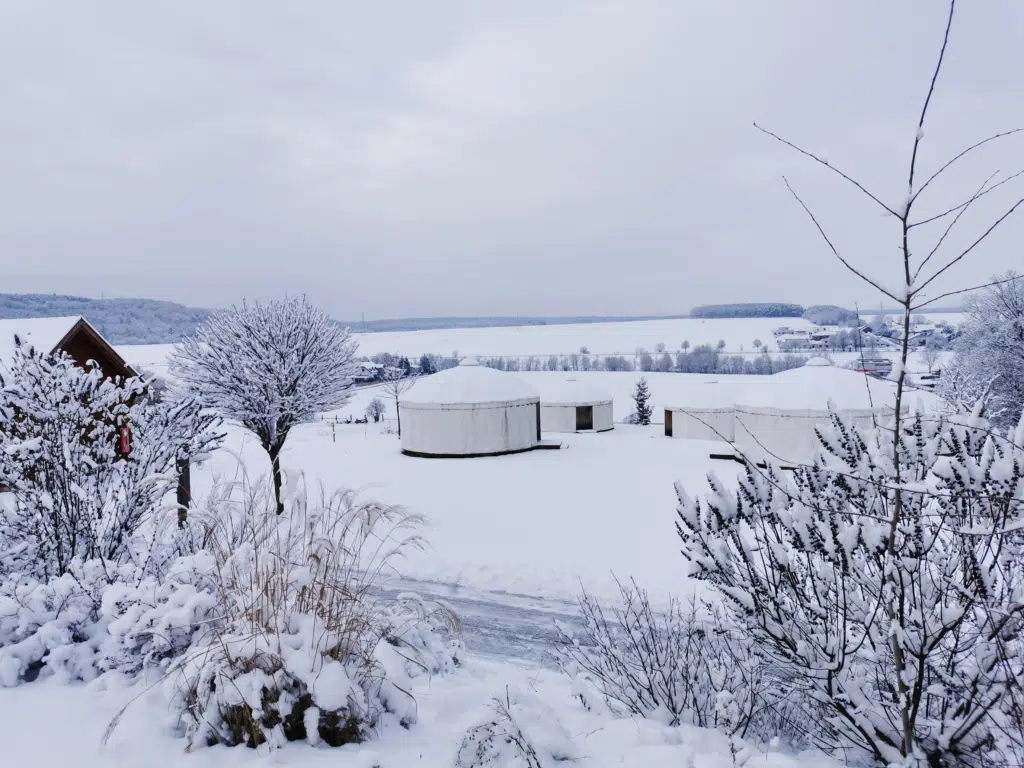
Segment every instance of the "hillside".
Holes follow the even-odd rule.
[[[0,319],[79,315],[86,317],[113,344],[164,344],[177,342],[192,332],[213,310],[188,307],[172,302],[144,299],[94,299],[53,294],[18,294],[0,293]],[[358,333],[463,328],[530,326],[554,324],[582,324],[655,319],[650,317],[575,316],[571,317],[460,317],[402,318],[349,322],[338,321]]]
[[[156,344],[177,342],[188,334],[209,315],[210,310],[189,307],[171,302],[143,299],[97,299],[51,294],[0,294],[0,318],[21,318],[82,315],[89,320],[112,344]]]

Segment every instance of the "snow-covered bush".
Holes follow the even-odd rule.
[[[939,391],[946,399],[962,408],[969,408],[980,398],[985,398],[985,414],[995,425],[1005,428],[1017,423],[1024,408],[1024,276],[1010,272],[1002,276],[998,281],[965,300],[967,318],[953,347],[955,355],[951,363],[943,368]]]
[[[918,415],[899,429],[858,430],[836,414],[819,435],[823,451],[813,463],[789,474],[748,464],[735,492],[712,477],[706,497],[693,499],[678,485],[678,531],[694,577],[715,587],[737,622],[781,673],[810,694],[827,710],[828,718],[818,722],[817,746],[833,752],[855,748],[879,764],[1021,766],[1024,753],[1020,715],[1024,669],[1024,422],[1006,433],[995,430],[976,412],[946,417]]]
[[[690,602],[686,607],[673,597],[664,611],[652,606],[648,594],[634,583],[619,584],[620,602],[607,613],[599,601],[585,592],[578,597],[584,632],[578,634],[559,623],[556,656],[562,669],[576,680],[577,695],[588,709],[593,706],[591,699],[595,692],[617,716],[654,718],[670,725],[686,724],[720,729],[727,733],[767,741],[782,734],[799,745],[801,725],[787,721],[792,710],[785,703],[800,693],[774,676],[764,656],[738,626],[730,623],[722,608]]]
[[[537,697],[522,691],[506,690],[502,696],[493,698],[487,715],[482,722],[467,731],[456,755],[455,768],[545,768],[553,762],[577,761],[580,757],[572,736],[561,722],[556,712]]]
[[[218,442],[217,417],[204,412],[192,398],[167,398],[159,402],[146,396],[146,384],[140,379],[108,380],[95,367],[85,371],[63,352],[55,356],[40,354],[27,345],[18,344],[0,395],[0,485],[8,486],[13,500],[0,508],[0,577],[15,573],[43,581],[68,573],[76,563],[92,562],[119,565],[130,560],[143,569],[157,565],[147,560],[153,554],[151,543],[140,537],[140,529],[160,511],[176,482],[175,465],[179,457],[199,458]],[[130,453],[121,452],[118,430],[123,427],[131,428]]]
[[[279,517],[274,506],[242,512],[261,523],[250,528],[254,541],[213,543],[217,621],[172,665],[167,681],[168,694],[190,745],[224,744],[253,746],[299,740],[337,745],[365,740],[386,713],[407,727],[416,721],[416,706],[409,691],[413,677],[448,672],[457,664],[461,647],[459,620],[451,610],[406,595],[389,599],[380,593],[380,571],[404,550],[422,544],[415,530],[421,520],[399,508],[359,501],[353,493],[339,493],[311,504],[299,483],[286,491],[291,511]]]
[[[112,669],[132,675],[147,667],[159,667],[184,653],[204,629],[216,602],[212,589],[212,557],[179,558],[160,579],[145,574],[132,563],[118,564],[99,560],[75,561],[66,573],[44,581],[20,574],[9,574],[0,584],[0,687],[11,687],[44,673],[64,681],[89,680]]]
[[[347,402],[357,345],[346,329],[334,324],[325,312],[302,297],[263,304],[256,301],[216,312],[176,349],[170,364],[172,376],[203,404],[228,419],[237,421],[257,437],[271,461],[278,515],[282,512],[280,455],[291,428],[313,420],[318,414],[339,409]]]

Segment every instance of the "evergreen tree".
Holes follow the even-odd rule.
[[[433,366],[430,356],[424,352],[419,361],[419,366],[421,375],[429,375],[435,372]]]
[[[634,400],[637,423],[643,425],[649,425],[652,413],[652,408],[648,405],[649,397],[649,390],[647,381],[645,377],[641,377],[637,382],[633,395]]]

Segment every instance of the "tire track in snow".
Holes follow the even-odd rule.
[[[577,631],[582,631],[583,627],[575,602],[506,592],[475,589],[448,583],[403,578],[390,580],[381,590],[382,595],[393,596],[407,592],[414,592],[425,599],[443,602],[453,608],[462,620],[466,649],[475,654],[506,659],[516,659],[551,667],[556,666],[551,655],[557,641],[556,620]]]

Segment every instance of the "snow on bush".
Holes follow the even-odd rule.
[[[553,762],[577,761],[579,754],[571,734],[561,722],[557,712],[535,696],[519,690],[506,690],[504,695],[493,699],[487,715],[480,723],[467,731],[457,752],[455,768],[484,768],[491,765],[497,768],[545,768]]]
[[[584,626],[580,635],[559,623],[556,656],[562,669],[573,678],[575,694],[588,709],[593,709],[598,696],[616,716],[647,717],[671,726],[685,724],[718,729],[731,735],[768,741],[783,734],[795,745],[800,745],[802,728],[788,703],[800,693],[776,677],[764,657],[737,624],[731,624],[723,609],[692,602],[685,606],[673,597],[664,612],[653,607],[646,592],[633,583],[619,584],[620,602],[608,613],[597,599],[584,592],[578,599]]]
[[[0,396],[0,483],[11,490],[0,511],[0,684],[10,686],[45,671],[66,679],[89,679],[105,669],[137,666],[151,655],[165,655],[186,643],[181,629],[148,612],[177,600],[180,611],[188,613],[178,577],[184,566],[169,575],[166,571],[177,557],[177,513],[165,500],[176,483],[175,465],[179,458],[199,458],[219,441],[216,418],[203,412],[190,398],[153,399],[142,379],[108,380],[96,368],[81,369],[65,354],[46,356],[19,342]],[[131,450],[126,456],[117,448],[119,427],[132,428]]]
[[[366,740],[385,715],[408,727],[416,721],[416,703],[409,692],[413,678],[447,672],[457,665],[461,648],[459,621],[453,611],[406,594],[393,599],[380,595],[381,571],[404,550],[422,544],[415,531],[421,520],[399,508],[358,501],[353,493],[338,493],[311,505],[300,482],[285,490],[292,509],[278,518],[275,503],[260,510],[244,509],[242,513],[259,521],[251,530],[252,540],[214,546],[216,562],[214,573],[217,621],[171,666],[165,686],[190,746],[218,744],[255,746],[301,740],[334,746]]]
[[[131,563],[119,565],[97,559],[73,563],[67,573],[44,582],[22,574],[9,574],[0,583],[0,686],[11,687],[44,671],[64,681],[89,680],[106,671],[116,670],[133,675],[148,666],[159,666],[185,652],[208,619],[216,602],[209,588],[213,561],[207,556],[179,558],[161,579],[143,574]]]
[[[80,369],[67,354],[43,355],[25,345],[17,344],[8,379],[0,391],[0,484],[9,488],[12,502],[0,507],[0,576],[16,573],[42,580],[64,575],[81,563],[94,560],[119,565],[129,561],[146,570],[160,565],[147,560],[153,549],[140,533],[162,510],[167,495],[176,484],[175,463],[180,458],[198,459],[219,441],[216,418],[202,411],[195,399],[181,398],[157,402],[148,396],[147,385],[137,377],[122,381],[105,379],[97,368]],[[131,429],[131,452],[126,456],[119,451],[118,430],[124,426]]]
[[[977,413],[944,417],[919,414],[898,429],[858,430],[837,414],[819,434],[823,451],[813,464],[789,473],[748,464],[735,492],[711,478],[708,494],[694,500],[678,485],[678,530],[693,576],[715,587],[733,617],[780,673],[811,694],[828,716],[805,715],[818,746],[833,753],[857,751],[877,764],[1021,766],[1024,753],[1021,712],[1024,666],[1024,421],[1008,433],[995,430]]]

